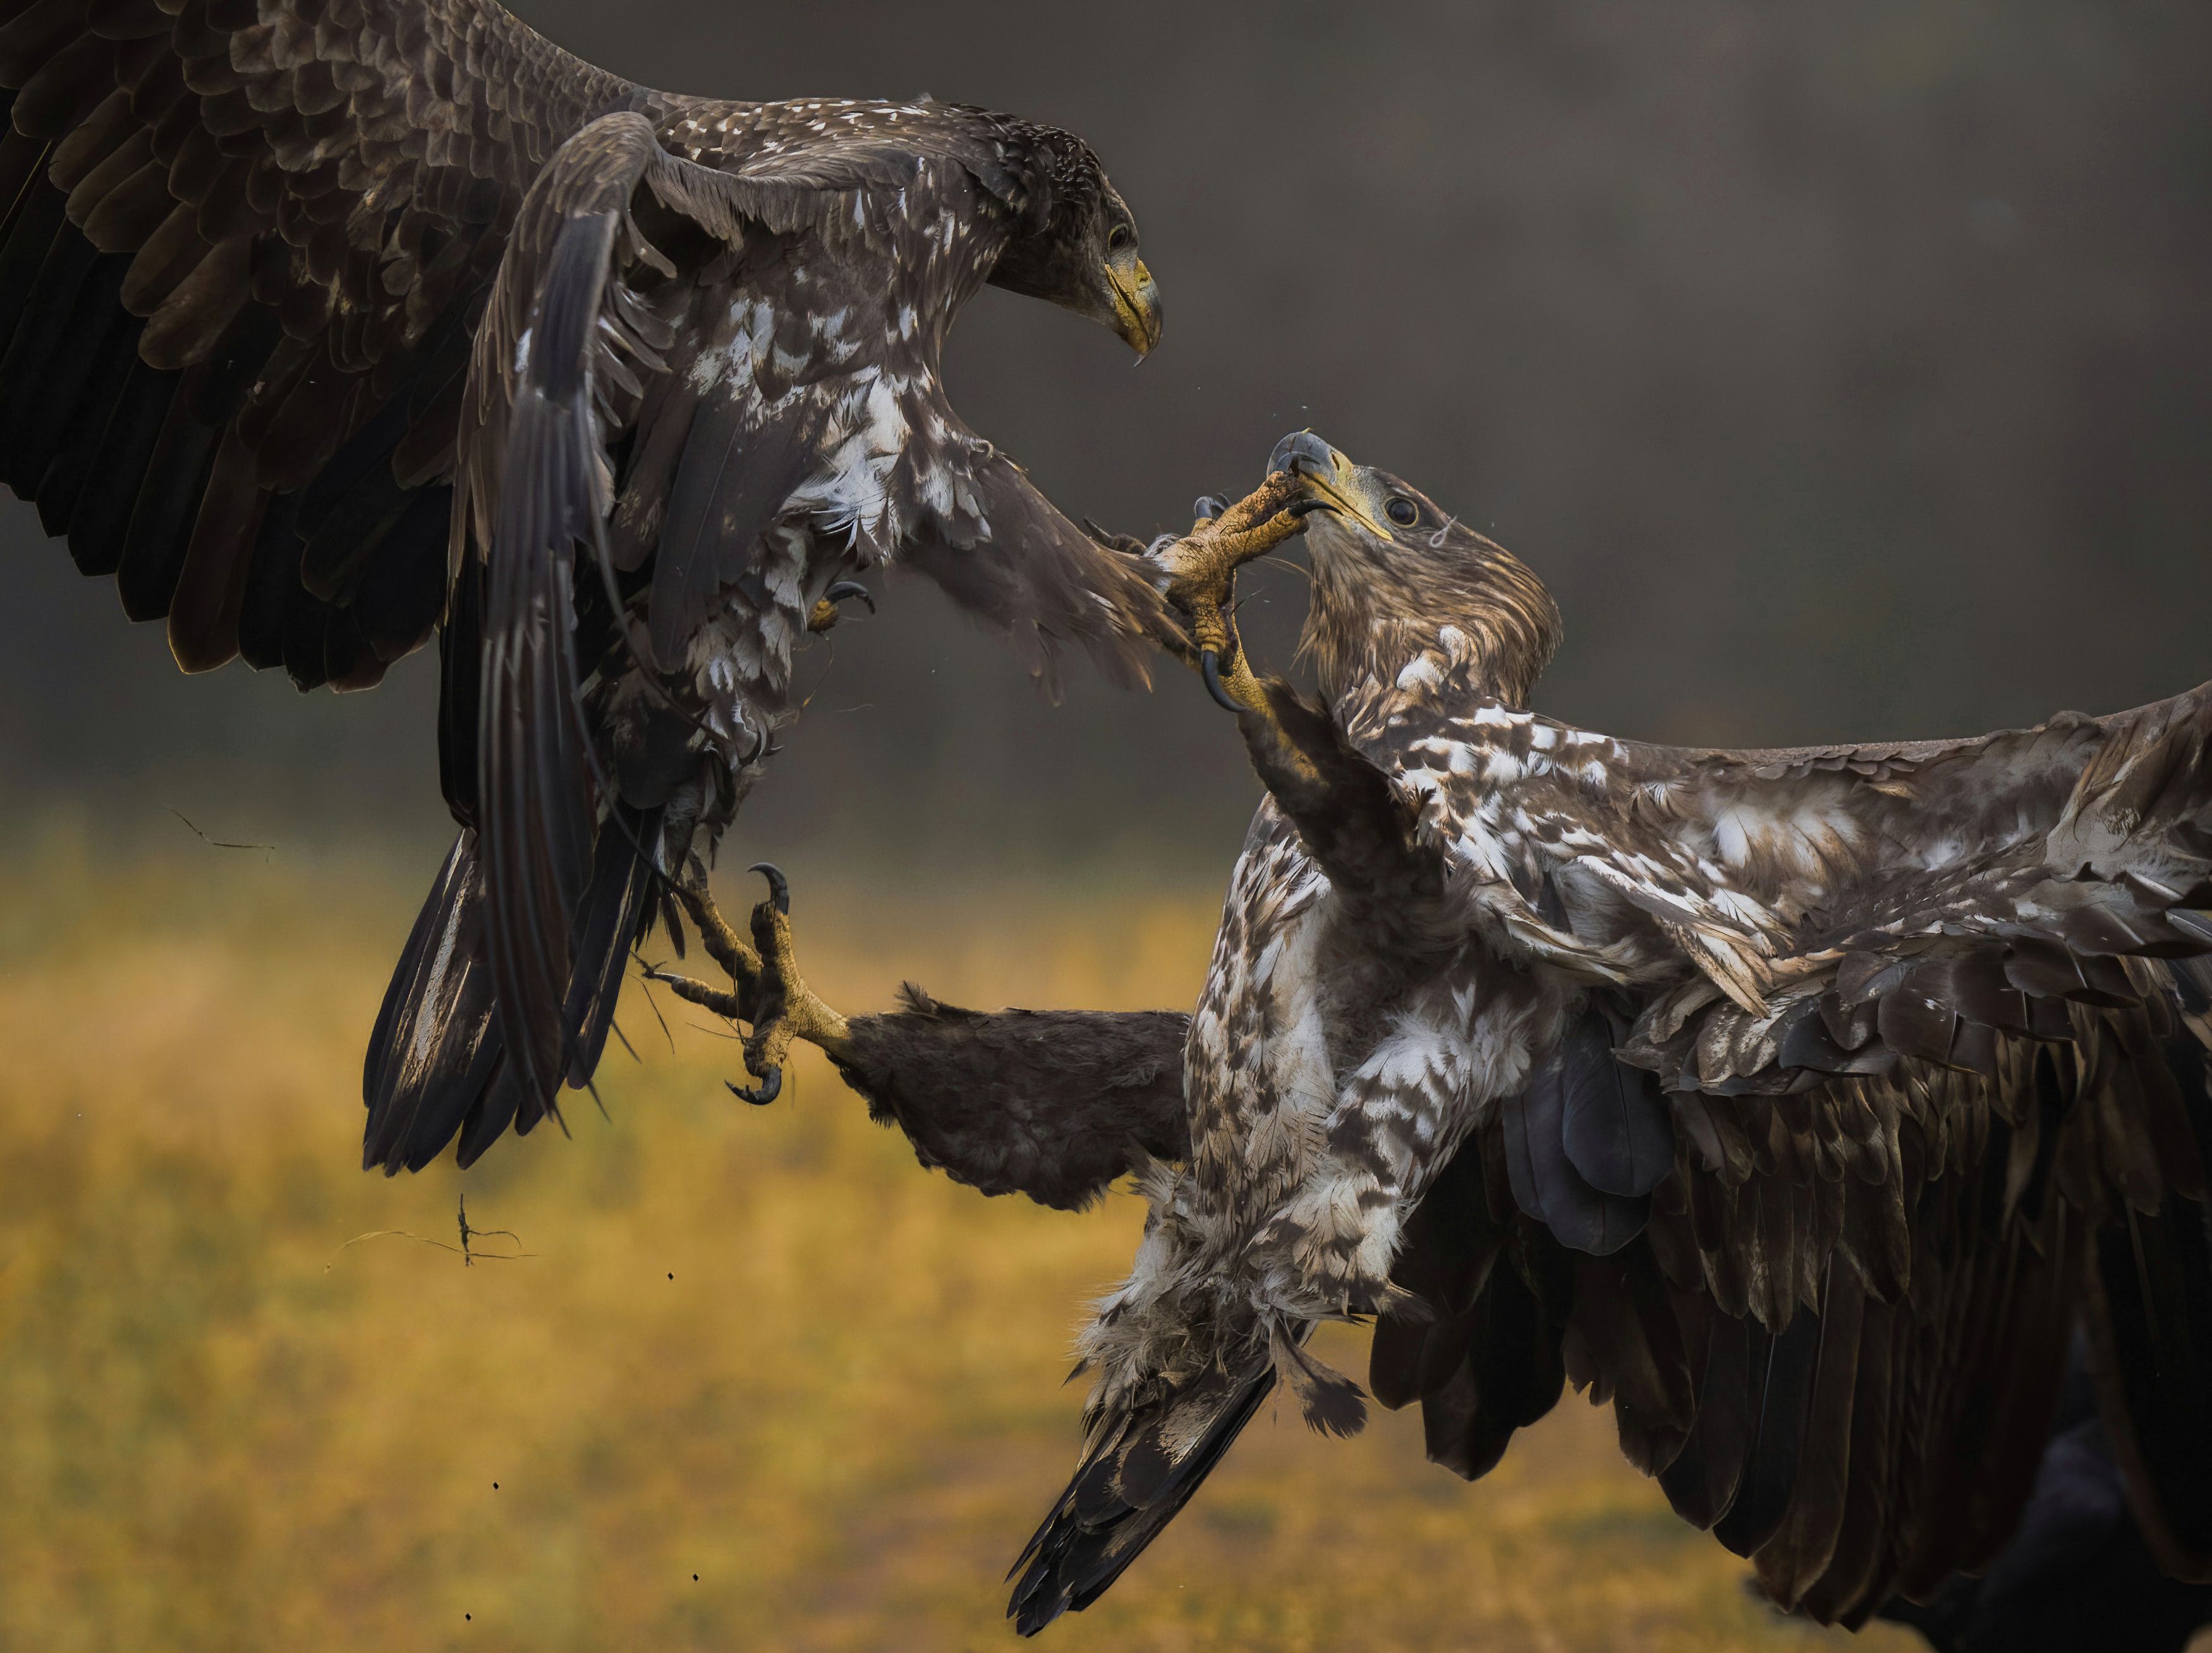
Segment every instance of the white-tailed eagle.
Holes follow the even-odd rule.
[[[986,283],[1066,305],[1149,350],[1162,314],[1130,212],[1085,143],[1064,131],[978,109],[927,102],[734,102],[659,94],[560,52],[489,0],[0,0],[0,476],[90,574],[113,577],[132,619],[163,619],[181,666],[282,665],[299,687],[362,688],[440,631],[442,787],[462,830],[395,974],[364,1067],[367,1164],[421,1167],[459,1133],[464,1164],[511,1125],[526,1132],[594,1070],[630,945],[702,871],[792,708],[791,649],[864,570],[905,562],[1005,633],[1041,674],[1060,644],[1087,647],[1116,678],[1138,679],[1158,598],[1131,562],[1072,526],[946,404],[938,364],[953,318]]]
[[[1096,1599],[1178,1510],[1279,1382],[1317,1428],[1349,1432],[1364,1418],[1359,1391],[1306,1349],[1318,1323],[1373,1318],[1372,1389],[1387,1406],[1421,1403],[1431,1459],[1475,1478],[1571,1383],[1612,1402],[1624,1450],[1686,1518],[1750,1559],[1774,1600],[1820,1620],[1857,1625],[1897,1591],[1921,1596],[2002,1547],[2033,1486],[2075,1325],[2087,1325],[2107,1426],[2150,1549],[2178,1577],[2212,1571],[2212,1242],[2205,1164],[2212,1147],[2212,685],[2138,710],[1966,740],[1746,751],[1658,748],[1583,732],[1526,709],[1559,633],[1557,609],[1531,570],[1402,483],[1301,435],[1278,448],[1267,489],[1155,558],[1268,789],[1234,872],[1206,989],[1191,1019],[952,1011],[916,995],[894,1016],[841,1019],[793,979],[787,921],[765,902],[754,919],[768,980],[754,1041],[813,1037],[929,1162],[981,1187],[1073,1206],[1131,1170],[1152,1206],[1134,1269],[1080,1338],[1092,1387],[1080,1467],[1018,1563],[1012,1614],[1025,1633]],[[1289,532],[1293,493],[1310,501],[1317,702],[1251,673],[1222,614],[1234,563]]]

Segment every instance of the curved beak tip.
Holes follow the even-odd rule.
[[[1163,332],[1163,317],[1157,300],[1139,305],[1130,343],[1141,362],[1158,346]]]
[[[1303,475],[1329,476],[1336,468],[1337,456],[1330,445],[1308,429],[1289,435],[1278,442],[1268,460],[1268,472],[1288,471]]]
[[[1141,361],[1158,347],[1164,328],[1164,313],[1156,283],[1140,265],[1136,280],[1125,283],[1118,274],[1109,269],[1107,274],[1113,297],[1115,328]]]

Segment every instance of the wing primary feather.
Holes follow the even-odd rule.
[[[103,404],[111,387],[93,376],[112,361],[111,340],[133,337],[137,331],[117,301],[121,282],[116,259],[95,259],[82,278],[74,302],[56,333],[57,348],[47,362],[19,379],[7,377],[8,368],[0,369],[0,477],[21,495],[30,498],[38,491],[47,470],[72,434],[82,404]]]
[[[54,238],[24,299],[21,318],[0,364],[0,386],[5,386],[5,404],[0,404],[0,430],[11,446],[0,454],[0,478],[26,498],[34,490],[42,465],[26,471],[33,449],[40,443],[40,420],[48,410],[45,398],[54,376],[50,364],[71,350],[85,324],[77,319],[93,282],[99,257],[90,243],[74,229],[64,229]]]
[[[1811,1310],[1801,1310],[1787,1328],[1771,1340],[1753,1441],[1735,1498],[1726,1515],[1713,1527],[1714,1536],[1733,1553],[1748,1557],[1771,1538],[1786,1514],[1797,1475],[1820,1340],[1820,1319]]]
[[[1728,1511],[1735,1501],[1751,1445],[1759,1395],[1753,1387],[1755,1379],[1762,1387],[1770,1337],[1753,1322],[1716,1312],[1710,1326],[1705,1368],[1700,1378],[1696,1422],[1675,1460],[1657,1478],[1676,1513],[1696,1528],[1711,1528]]]
[[[39,480],[37,491],[41,525],[51,537],[64,538],[92,479],[107,427],[126,395],[137,357],[137,325],[126,325],[106,331],[100,344],[99,357],[89,366],[87,391],[57,440],[53,455]]]
[[[556,234],[535,302],[536,344],[512,409],[491,551],[482,683],[483,742],[479,793],[485,828],[489,952],[507,1054],[529,1095],[550,1102],[568,1061],[568,1042],[562,1015],[572,971],[572,928],[590,875],[592,839],[592,742],[577,703],[574,631],[574,546],[603,537],[605,507],[599,479],[586,353],[594,347],[595,317],[618,215],[611,211],[570,216]]]
[[[1843,1512],[1828,1562],[1819,1577],[1800,1597],[1800,1608],[1820,1623],[1838,1622],[1865,1604],[1869,1611],[1891,1501],[1893,1406],[1891,1387],[1893,1308],[1878,1297],[1867,1297],[1863,1304],[1858,1362],[1850,1414],[1850,1472]]]
[[[1864,1288],[1855,1269],[1838,1259],[1828,1269],[1820,1319],[1817,1362],[1798,1472],[1784,1520],[1755,1559],[1770,1594],[1785,1607],[1792,1607],[1830,1565],[1845,1516],[1851,1470],[1852,1408],[1859,1387],[1859,1351],[1865,1301]]]
[[[395,661],[422,644],[433,633],[445,607],[449,523],[455,492],[449,484],[437,483],[418,487],[409,496],[404,508],[375,540],[351,605],[375,653],[386,662]]]
[[[181,574],[197,509],[216,459],[218,430],[198,419],[192,407],[197,380],[204,376],[204,366],[187,369],[178,393],[171,398],[125,528],[116,581],[126,616],[134,620],[160,619],[167,616]]]
[[[82,573],[115,573],[121,566],[133,509],[142,491],[184,374],[134,362],[122,394],[108,420],[93,468],[100,485],[83,491],[69,518],[69,554]]]
[[[2104,1416],[2138,1522],[2162,1569],[2175,1577],[2202,1578],[2212,1573],[2212,1413],[2203,1401],[2212,1384],[2212,1245],[2204,1206],[2170,1196],[2162,1212],[2148,1217],[2127,1207],[2097,1232],[2087,1280],[2087,1321]]]
[[[27,199],[15,213],[3,250],[0,248],[0,339],[7,350],[12,350],[31,295],[51,250],[60,238],[82,239],[66,222],[64,195],[41,180],[33,183]]]

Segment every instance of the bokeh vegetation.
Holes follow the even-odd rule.
[[[622,1019],[643,1058],[603,1069],[605,1118],[578,1096],[570,1129],[502,1144],[477,1170],[386,1181],[356,1171],[357,1051],[417,886],[385,866],[201,849],[115,872],[70,840],[11,854],[0,890],[0,1640],[7,1649],[955,1649],[1010,1645],[1000,1577],[1069,1467],[1080,1392],[1060,1383],[1079,1302],[1125,1267],[1139,1212],[1126,1196],[1079,1218],[981,1198],[921,1170],[817,1063],[777,1107],[747,1109],[720,1088],[737,1060],[697,1016],[668,1004],[674,1050],[635,996]],[[1607,1418],[1572,1399],[1474,1488],[1422,1463],[1416,1420],[1386,1414],[1349,1444],[1312,1438],[1289,1417],[1261,1421],[1172,1530],[1104,1602],[1048,1633],[1060,1650],[1751,1649],[1832,1644],[1747,1601],[1738,1562],[1670,1518],[1658,1493],[1620,1462]],[[817,986],[848,1008],[882,1005],[902,970],[970,1001],[1139,1005],[1188,1001],[1202,971],[1216,893],[1032,892],[1011,885],[975,909],[948,890],[848,903],[829,871],[795,870],[801,943]],[[528,1255],[477,1264],[386,1230],[451,1243],[463,1191],[483,1249]],[[1356,1370],[1362,1352],[1348,1334],[1330,1352]],[[1885,1630],[1859,1645],[1911,1646]]]

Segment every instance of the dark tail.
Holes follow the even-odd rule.
[[[464,830],[453,847],[422,907],[391,981],[370,1040],[364,1067],[364,1169],[419,1170],[433,1161],[459,1133],[458,1164],[467,1168],[510,1127],[525,1135],[546,1116],[560,1118],[556,1094],[532,1094],[515,1064],[506,1061],[484,945],[482,877],[473,831]],[[563,1019],[570,1048],[565,1076],[572,1088],[587,1084],[604,1049],[622,982],[624,957],[650,917],[650,872],[637,852],[659,834],[660,817],[658,811],[624,811],[620,823],[601,826],[592,871],[574,932],[577,945]]]
[[[1249,1422],[1275,1383],[1275,1365],[1262,1353],[1255,1368],[1236,1376],[1215,1371],[1099,1432],[1059,1501],[1014,1565],[1020,1574],[1007,1612],[1020,1635],[1032,1636],[1067,1610],[1081,1611],[1101,1595],[1177,1513]]]

